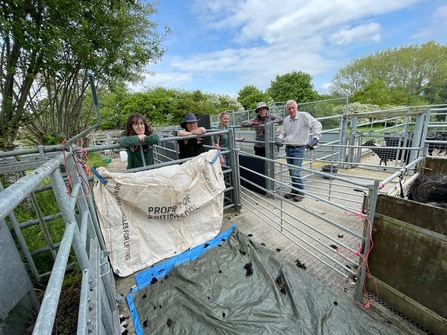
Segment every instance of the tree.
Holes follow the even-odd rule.
[[[162,87],[149,88],[146,92],[141,92],[131,93],[123,91],[118,94],[109,92],[101,99],[102,107],[100,111],[104,121],[100,128],[104,130],[111,129],[123,128],[129,114],[138,112],[144,115],[151,125],[156,126],[176,125],[181,123],[186,113],[192,112],[198,115],[216,115],[223,111],[232,110],[239,110],[243,107],[234,99],[227,95],[221,95],[205,93],[199,90],[190,91],[186,91],[175,89],[169,89]]]
[[[255,109],[257,103],[263,101],[267,103],[269,99],[268,98],[267,94],[266,94],[253,85],[248,85],[244,87],[238,92],[238,94],[237,101],[242,105],[245,110],[248,110]]]
[[[381,107],[388,105],[399,105],[401,106],[408,105],[410,101],[410,94],[401,87],[387,87],[384,82],[380,80],[376,80],[365,86],[363,90],[355,92],[350,99],[351,102],[360,102],[364,104],[370,104],[377,105]]]
[[[165,52],[160,46],[169,29],[162,35],[157,32],[157,25],[148,19],[156,10],[153,4],[138,1],[116,0],[81,1],[61,0],[49,2],[37,2],[30,0],[6,0],[1,2],[0,29],[1,64],[0,83],[1,100],[0,121],[0,149],[12,149],[20,127],[34,118],[33,111],[37,110],[41,113],[54,113],[57,107],[58,113],[57,118],[63,117],[52,125],[58,125],[59,129],[50,129],[55,133],[62,133],[66,136],[71,136],[79,131],[78,124],[71,127],[72,118],[65,124],[64,118],[74,112],[78,115],[83,109],[73,96],[86,97],[85,92],[89,71],[95,75],[97,82],[110,87],[118,82],[138,80],[143,67],[158,60]],[[47,108],[37,99],[40,97],[47,100]],[[43,119],[50,120],[52,116],[48,116]],[[67,96],[72,103],[67,103]],[[44,87],[46,92],[40,93]]]
[[[292,99],[298,102],[298,103],[314,101],[318,99],[318,94],[315,90],[311,82],[313,78],[308,74],[300,71],[298,72],[294,71],[283,75],[277,75],[275,80],[271,81],[271,85],[267,90],[267,94],[276,102],[285,102]]]
[[[411,101],[418,101],[422,103],[436,103],[436,97],[441,96],[440,92],[447,79],[447,45],[441,45],[432,41],[424,44],[418,44],[397,48],[393,48],[354,60],[347,66],[338,70],[332,81],[331,90],[333,94],[356,96],[363,99],[371,99],[380,105],[384,105],[388,101],[377,101],[378,97],[368,96],[377,94],[376,85],[380,82],[382,94],[384,89],[388,91],[384,96],[386,100],[391,97],[399,99],[404,95]],[[395,104],[401,103],[397,100]]]

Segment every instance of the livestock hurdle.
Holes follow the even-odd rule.
[[[417,174],[404,180],[386,194],[378,195],[374,224],[374,232],[373,237],[375,246],[370,255],[370,268],[373,276],[367,279],[366,287],[373,297],[377,286],[380,295],[376,297],[381,304],[403,316],[417,323],[418,327],[430,334],[443,334],[447,332],[447,313],[445,306],[447,295],[445,288],[445,282],[447,278],[447,267],[445,261],[447,254],[447,231],[445,223],[447,219],[447,209],[431,204],[425,204],[407,199],[410,187],[418,175],[434,176],[447,173],[447,159],[441,158],[424,157],[414,163],[417,167]],[[393,178],[401,178],[397,174]],[[392,176],[386,182],[392,180]]]
[[[364,150],[360,145],[346,145],[351,137],[342,129],[340,142],[320,145],[314,152],[309,152],[303,170],[307,188],[305,200],[298,204],[285,200],[281,196],[289,186],[288,167],[279,155],[274,159],[262,159],[269,168],[268,173],[251,172],[265,179],[267,186],[264,191],[271,197],[262,196],[255,192],[242,188],[240,201],[236,192],[231,207],[241,212],[240,204],[259,218],[258,222],[265,222],[274,232],[278,232],[288,240],[293,241],[289,258],[291,262],[298,260],[306,265],[309,272],[322,281],[341,289],[343,295],[346,287],[350,295],[355,287],[355,298],[362,299],[361,284],[366,278],[365,262],[361,262],[368,250],[368,234],[364,235],[373,222],[377,199],[387,188],[380,189],[380,181],[387,177],[368,177],[363,169],[358,176],[351,174],[357,169],[348,167],[358,166],[376,173],[384,173],[378,164],[364,164],[361,160],[362,155],[355,154]],[[48,298],[45,303],[45,312],[50,306],[53,311],[46,316],[54,315],[53,310],[57,305],[57,293],[60,288],[62,267],[59,266],[66,256],[67,242],[79,243],[78,234],[95,239],[95,218],[93,202],[87,197],[85,201],[67,199],[65,183],[61,183],[58,167],[65,158],[51,156],[50,162],[28,175],[16,185],[10,186],[1,193],[9,199],[15,199],[14,204],[2,202],[0,208],[1,220],[5,219],[18,204],[37,188],[41,178],[52,175],[52,183],[57,190],[56,195],[60,197],[61,211],[68,227],[61,254],[57,254],[58,265],[48,291]],[[107,252],[101,245],[101,240],[97,239],[100,249],[96,249],[90,261],[96,272],[91,272],[85,258],[85,251],[77,244],[75,248],[82,268],[85,269],[80,314],[80,326],[77,333],[87,333],[94,324],[96,328],[101,317],[107,325],[106,329],[114,334],[118,330],[115,305],[114,286],[106,265]],[[228,151],[232,157],[232,168],[228,170],[234,177],[234,185],[227,187],[239,190],[237,183],[239,171],[247,169],[238,165],[239,156],[255,158],[251,154],[229,147]],[[318,171],[319,164],[339,164],[339,172],[335,175]],[[33,153],[47,160],[50,153],[57,148],[35,148]],[[52,329],[46,317],[41,315],[38,329]],[[73,192],[88,193],[83,188],[82,183],[79,179],[73,183]],[[75,153],[71,152],[67,155],[70,171],[74,170],[75,163],[71,162]],[[18,153],[0,153],[0,158],[10,155],[30,155],[28,150]],[[82,217],[69,205],[78,208],[89,208]],[[95,298],[93,310],[87,293],[91,288]],[[395,187],[399,181],[390,180],[384,186]],[[101,309],[107,299],[108,305],[107,312]],[[271,241],[270,231],[266,230],[266,240]],[[361,270],[358,278],[353,277],[359,273],[356,268],[361,263]],[[337,286],[344,280],[348,286],[344,287]],[[98,244],[90,241],[80,246]],[[91,312],[93,323],[87,324]],[[100,286],[88,287],[88,283],[94,283]],[[104,329],[99,326],[99,333],[106,333]],[[72,222],[79,223],[81,228],[75,227]],[[352,150],[355,155],[344,154]],[[270,138],[267,145],[274,145]],[[346,159],[358,156],[358,160]],[[396,167],[398,173],[403,167]],[[260,211],[260,204],[266,208]],[[26,165],[22,162],[22,167],[26,170]],[[411,172],[411,167],[403,169]],[[111,289],[108,294],[104,288]],[[91,213],[91,222],[87,213]],[[119,145],[111,145],[112,149]],[[325,270],[321,271],[320,264]],[[359,243],[366,247],[361,248]]]

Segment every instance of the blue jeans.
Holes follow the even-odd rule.
[[[287,157],[287,163],[301,168],[305,153],[305,146],[293,147],[288,147],[286,146],[285,150]],[[299,169],[289,169],[289,173],[291,177],[292,185],[292,189],[291,193],[297,194],[301,193],[297,190],[304,190],[304,184]]]

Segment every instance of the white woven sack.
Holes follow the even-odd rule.
[[[223,212],[223,200],[225,187],[222,171],[217,157],[217,150],[210,150],[180,165],[175,165],[134,173],[112,173],[103,168],[97,168],[98,173],[107,180],[106,185],[97,181],[93,190],[101,229],[108,249],[111,253],[110,257],[113,269],[116,274],[123,277],[150,266],[159,261],[168,258],[205,242],[215,237],[221,231]]]

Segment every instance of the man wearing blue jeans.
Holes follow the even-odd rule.
[[[287,163],[301,168],[305,153],[305,149],[313,150],[314,146],[318,144],[321,137],[322,124],[307,112],[298,112],[297,102],[293,100],[289,100],[286,104],[286,109],[289,115],[285,118],[278,136],[275,140],[276,146],[282,146],[284,142],[286,146]],[[292,199],[297,202],[302,201],[304,197],[304,184],[300,173],[300,169],[289,169],[292,183],[292,189],[290,193],[285,194],[285,199]],[[312,130],[313,138],[309,141],[310,130]]]

